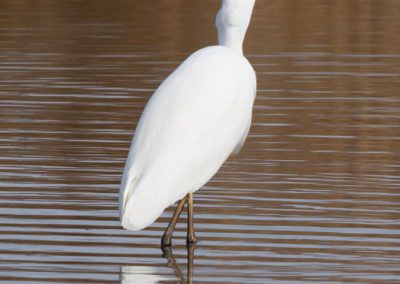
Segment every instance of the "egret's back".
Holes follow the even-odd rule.
[[[191,56],[173,73],[161,85],[148,102],[137,127],[126,164],[120,190],[120,215],[122,224],[126,229],[139,230],[153,223],[169,205],[184,197],[187,193],[196,191],[212,177],[223,163],[247,135],[251,119],[252,108],[256,87],[255,74],[247,59],[228,48],[221,45],[202,49]]]

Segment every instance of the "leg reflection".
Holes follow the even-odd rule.
[[[163,257],[167,259],[168,263],[168,266],[173,269],[175,275],[178,281],[178,283],[185,283],[192,284],[193,282],[194,259],[194,251],[196,247],[195,245],[188,245],[187,248],[187,275],[186,280],[183,275],[181,270],[173,255],[172,248],[170,247],[166,247],[162,249],[163,253]]]
[[[193,244],[187,246],[187,282],[188,284],[192,284],[193,274],[194,256],[195,244]]]

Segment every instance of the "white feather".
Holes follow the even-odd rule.
[[[187,59],[163,82],[150,99],[145,108],[136,130],[124,171],[120,192],[120,216],[123,227],[132,230],[138,230],[146,227],[155,221],[167,207],[183,197],[188,193],[196,191],[210,179],[234,150],[240,148],[246,137],[250,126],[252,110],[256,89],[255,72],[245,57],[235,49],[221,45],[209,47],[199,50]]]

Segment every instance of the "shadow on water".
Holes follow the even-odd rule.
[[[125,265],[121,267],[120,282],[122,284],[135,284],[139,283],[148,284],[154,284],[166,281],[173,281],[174,283],[187,284],[193,284],[194,256],[196,245],[192,245],[187,247],[187,252],[186,275],[183,273],[179,263],[176,260],[174,256],[172,247],[167,247],[161,250],[163,251],[162,257],[167,260],[167,266],[172,270],[175,277],[173,280],[172,278],[164,275],[160,275],[159,268],[148,266],[131,266]]]

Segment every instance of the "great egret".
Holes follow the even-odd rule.
[[[159,86],[146,105],[137,127],[126,163],[120,189],[119,207],[122,226],[129,230],[139,230],[148,226],[156,220],[168,206],[180,200],[173,216],[162,238],[161,247],[170,247],[173,230],[184,206],[188,203],[188,227],[187,244],[189,245],[196,242],[193,226],[193,194],[212,177],[231,154],[239,151],[247,136],[251,124],[252,110],[256,92],[256,75],[251,65],[243,55],[242,45],[250,20],[255,0],[222,0],[222,5],[216,17],[219,45],[203,48],[191,55]]]

